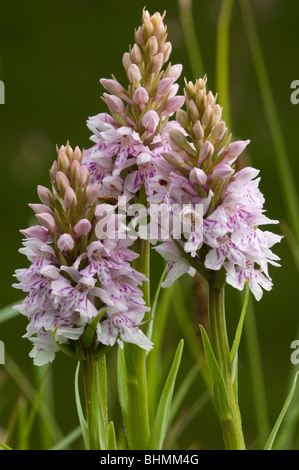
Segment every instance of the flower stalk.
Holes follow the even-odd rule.
[[[219,415],[225,447],[228,450],[245,450],[245,445],[242,428],[241,416],[235,392],[234,381],[238,379],[232,377],[232,364],[226,326],[225,303],[224,299],[225,293],[225,286],[218,286],[214,276],[209,282],[209,316],[210,336],[211,346],[213,350],[223,378],[226,392],[226,397],[214,394],[214,398],[216,402],[225,400],[228,406],[228,415],[220,412]],[[216,409],[219,410],[223,409],[222,403],[216,403]]]

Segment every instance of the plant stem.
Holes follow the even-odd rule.
[[[232,372],[229,343],[227,335],[224,298],[224,287],[218,287],[214,277],[209,283],[209,311],[210,333],[210,339],[213,350],[224,380],[227,394],[227,398],[230,414],[229,418],[219,415],[226,450],[245,450],[245,445],[242,428],[241,420],[241,416],[234,390],[231,370]]]
[[[85,396],[86,406],[86,417],[88,430],[89,450],[101,450],[100,439],[99,434],[99,424],[98,413],[94,410],[98,407],[95,406],[93,393],[94,385],[94,372],[97,362],[91,349],[86,349],[86,360],[82,362],[83,370],[83,376]]]

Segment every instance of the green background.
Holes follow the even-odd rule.
[[[0,246],[1,254],[0,285],[0,307],[16,302],[23,296],[11,286],[15,269],[25,267],[27,260],[17,251],[21,244],[19,229],[27,227],[33,219],[27,204],[37,202],[37,184],[49,185],[48,170],[55,158],[55,146],[65,144],[68,139],[72,147],[88,148],[90,133],[85,124],[87,118],[105,110],[105,106],[100,98],[103,91],[98,79],[113,75],[126,84],[122,64],[122,55],[134,41],[134,28],[140,26],[143,1],[99,0],[45,1],[29,0],[25,2],[2,2],[0,14],[0,78],[5,84],[5,105],[0,106],[0,137],[1,175],[0,194],[1,216]],[[252,166],[261,169],[261,190],[265,194],[267,214],[271,218],[286,222],[286,214],[272,138],[254,68],[238,1],[234,1],[230,30],[229,85],[234,138],[251,139],[247,154]],[[264,377],[270,424],[274,423],[288,391],[290,374],[296,369],[290,362],[290,343],[299,337],[298,292],[298,273],[288,242],[284,240],[273,250],[281,257],[282,267],[269,269],[275,287],[254,306]],[[290,103],[291,81],[299,79],[298,60],[298,31],[299,3],[295,0],[256,0],[251,1],[272,90],[295,182],[299,176],[298,151],[299,106]],[[220,2],[216,0],[194,0],[193,17],[210,90],[216,93],[216,39]],[[63,432],[67,433],[78,425],[73,388],[74,362],[58,353],[52,369],[56,418]],[[178,4],[173,0],[147,0],[146,6],[150,13],[167,11],[166,22],[173,47],[171,62],[184,64],[184,70],[179,82],[182,91],[184,75],[188,80],[194,80],[187,52],[180,20]],[[190,423],[178,440],[179,447],[186,450],[190,445],[205,449],[222,448],[222,442],[218,424],[210,402]],[[28,356],[31,344],[21,336],[25,333],[26,319],[19,316],[0,325],[0,338],[5,344],[7,356],[13,359],[30,381],[37,381],[37,372]],[[253,391],[248,364],[248,347],[244,338],[240,353],[240,401],[246,438],[253,444],[257,431]],[[0,427],[5,429],[18,400],[26,388],[26,381],[20,387],[12,380],[4,366],[0,365]],[[182,334],[174,314],[169,311],[165,354],[172,354]],[[241,307],[239,293],[228,288],[227,308],[229,328],[234,329]],[[203,382],[198,378],[188,394],[185,405],[187,409],[204,391]],[[180,384],[194,362],[186,345],[179,380]],[[113,358],[111,362],[111,399],[117,412],[116,379]],[[188,281],[184,280],[186,300],[195,329],[197,316],[190,301],[191,292]],[[29,445],[37,449],[42,445],[38,429],[36,425]],[[159,278],[161,263],[155,256],[152,272],[154,285]],[[274,226],[275,233],[282,233],[282,226]]]

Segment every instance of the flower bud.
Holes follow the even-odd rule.
[[[146,38],[147,39],[153,35],[155,30],[155,28],[151,21],[147,19],[144,20],[143,28],[144,34]]]
[[[27,238],[33,238],[43,241],[41,242],[45,242],[47,241],[49,237],[48,230],[42,226],[36,225],[38,226],[32,226],[32,227],[19,231]]]
[[[212,125],[215,126],[221,121],[222,113],[222,107],[218,104],[214,106],[213,109]]]
[[[87,185],[88,182],[90,177],[90,174],[88,169],[87,166],[83,165],[82,165],[80,169],[79,183],[84,186]]]
[[[207,105],[211,105],[213,108],[214,104],[215,106],[216,100],[212,92],[210,91],[209,91],[206,97],[206,103]]]
[[[179,124],[184,128],[187,128],[189,125],[189,119],[188,115],[184,110],[180,109],[176,112],[176,119]]]
[[[102,186],[102,184],[97,184],[95,185],[89,185],[86,190],[87,204],[92,204],[97,201],[97,200],[99,196],[100,190]]]
[[[142,119],[142,125],[152,134],[154,133],[157,127],[159,122],[159,118],[158,114],[154,111],[152,110],[150,110],[146,112]]]
[[[70,165],[70,161],[68,157],[64,151],[60,151],[58,156],[58,160],[59,166],[62,170],[67,171]]]
[[[187,103],[188,111],[189,115],[191,120],[193,121],[197,121],[199,118],[199,112],[197,107],[194,101],[192,100],[191,100]]]
[[[157,39],[155,36],[152,36],[148,39],[147,44],[147,48],[150,55],[153,56],[157,54],[159,47]]]
[[[64,233],[66,234],[61,235],[57,243],[58,249],[65,252],[67,251],[71,251],[74,247],[75,244],[73,239],[70,234]]]
[[[192,129],[194,138],[198,141],[202,140],[204,137],[204,131],[201,125],[200,121],[197,121],[194,125]]]
[[[202,170],[198,168],[193,168],[190,172],[190,180],[194,183],[200,186],[203,186],[206,182],[207,181],[207,177],[206,173]]]
[[[217,143],[221,142],[224,138],[226,134],[227,130],[227,128],[224,122],[225,121],[220,121],[213,129],[211,135],[209,139],[214,146]]]
[[[64,197],[64,202],[67,209],[70,209],[74,204],[76,207],[77,203],[77,198],[75,193],[73,189],[69,186],[66,190]]]
[[[170,67],[167,74],[167,78],[171,78],[175,81],[179,78],[182,72],[183,67],[181,64],[177,64]]]
[[[112,114],[113,113],[118,115],[118,116],[122,117],[124,116],[125,108],[123,101],[118,97],[114,95],[111,95],[104,93],[103,96],[108,107]]]
[[[135,39],[136,43],[140,46],[144,45],[145,43],[143,32],[143,30],[141,26],[135,31]]]
[[[169,58],[172,51],[172,44],[169,42],[167,42],[163,44],[160,49],[160,52],[163,53],[164,57],[164,63],[167,62]]]
[[[146,89],[142,87],[138,87],[135,92],[134,95],[133,99],[134,103],[138,104],[139,106],[143,106],[149,101],[149,97],[148,93]]]
[[[50,206],[53,201],[54,201],[54,197],[51,191],[47,188],[43,186],[40,185],[39,184],[37,189],[39,198],[46,206]]]
[[[134,45],[131,51],[131,59],[133,63],[138,64],[142,62],[143,60],[143,56],[141,51],[137,44],[134,44]]]
[[[171,114],[175,112],[180,108],[182,107],[185,101],[185,97],[183,96],[176,96],[169,98],[166,103],[164,109],[164,114]]]
[[[141,73],[139,67],[135,64],[131,64],[127,72],[128,78],[130,82],[131,83],[135,84],[139,84],[140,81],[142,77],[141,78]]]
[[[124,89],[120,83],[117,80],[113,79],[101,79],[100,82],[103,87],[110,93],[113,95],[121,94],[124,90]]]
[[[50,208],[46,206],[43,204],[28,204],[30,208],[34,211],[35,214],[39,213],[43,213],[47,212],[48,213],[53,214],[53,213]]]
[[[237,141],[232,143],[228,146],[226,150],[226,154],[223,160],[223,162],[232,164],[244,150],[250,142],[250,140],[245,140],[247,141]]]
[[[36,217],[41,224],[44,228],[50,230],[48,231],[56,232],[57,230],[57,228],[56,223],[54,218],[51,214],[47,213],[43,213],[39,214],[36,214]]]
[[[202,124],[206,126],[208,126],[210,123],[212,115],[212,110],[213,112],[212,106],[208,104],[208,105],[205,110],[202,117]]]
[[[160,54],[155,55],[152,62],[152,73],[159,73],[164,63],[164,56],[162,53],[158,53]]]
[[[214,147],[207,139],[202,146],[200,150],[200,153],[199,157],[198,166],[200,166],[200,162],[201,164],[203,161],[212,157],[214,153]]]
[[[159,83],[157,87],[157,92],[162,95],[167,95],[169,92],[174,82],[174,79],[172,78],[163,78]]]
[[[127,52],[125,53],[124,53],[122,61],[123,63],[123,65],[126,71],[127,71],[130,66],[132,63],[132,61],[129,53]]]
[[[57,184],[58,190],[63,192],[63,194],[70,185],[70,183],[68,177],[62,171],[58,171],[55,179]]]
[[[91,224],[89,220],[87,219],[82,219],[75,225],[74,230],[75,234],[79,237],[86,235],[90,232],[91,228]]]

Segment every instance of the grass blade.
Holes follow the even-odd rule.
[[[150,450],[161,450],[164,442],[168,427],[173,393],[176,379],[181,360],[184,342],[185,341],[181,340],[178,346],[171,369],[165,384],[158,407],[153,427],[151,431],[149,442],[147,448]]]
[[[299,372],[297,372],[294,379],[292,387],[288,396],[281,412],[278,418],[268,439],[264,448],[264,450],[271,450],[273,446],[276,436],[279,430],[284,417],[292,400],[295,391],[297,379]]]

